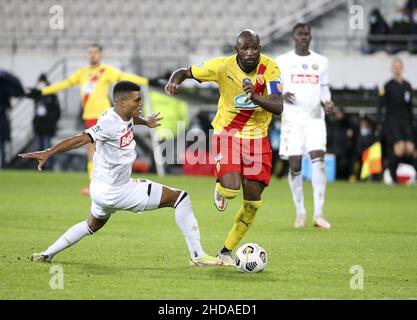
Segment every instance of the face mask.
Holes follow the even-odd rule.
[[[403,15],[400,13],[396,13],[394,16],[394,21],[397,22],[401,22],[403,19]]]
[[[369,136],[371,133],[371,129],[369,128],[361,128],[360,131],[360,135],[363,136]]]
[[[36,89],[40,90],[46,86],[47,85],[43,82],[38,82],[36,86]]]

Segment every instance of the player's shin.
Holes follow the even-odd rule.
[[[225,247],[229,250],[233,250],[235,247],[241,240],[253,222],[255,218],[257,210],[261,207],[261,201],[255,201],[243,200],[243,206],[239,210],[235,217],[235,222],[225,242]]]
[[[294,204],[296,208],[296,212],[297,216],[304,216],[306,213],[304,205],[303,184],[303,179],[301,173],[301,171],[297,172],[291,172],[291,170],[288,176],[289,183],[292,194]]]
[[[48,261],[55,255],[59,252],[71,246],[80,240],[85,236],[93,234],[93,231],[89,227],[87,221],[82,221],[69,229],[54,243],[46,250],[42,253],[48,256]]]
[[[318,217],[323,215],[323,209],[325,196],[326,182],[326,178],[323,158],[316,158],[312,160],[312,182],[314,201],[314,217]]]
[[[222,186],[221,185],[220,183],[216,183],[216,188],[217,192],[219,192],[221,196],[228,200],[233,199],[237,196],[240,190],[238,188],[237,190],[233,189],[226,188]]]
[[[93,161],[89,160],[88,159],[87,166],[87,170],[89,179],[91,182],[92,177],[93,165]]]
[[[175,210],[175,219],[177,224],[179,228],[182,232],[185,238],[190,254],[193,259],[202,257],[204,254],[200,241],[200,235],[198,223],[193,213],[191,202],[190,198],[187,193],[183,191],[178,198],[174,206]]]

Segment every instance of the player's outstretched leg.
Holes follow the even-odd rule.
[[[326,178],[324,164],[324,151],[311,151],[310,155],[312,163],[312,182],[314,201],[314,226],[317,227],[327,229],[331,228],[331,224],[325,219],[323,211],[325,196],[326,182]]]
[[[294,223],[294,228],[304,228],[306,221],[306,211],[304,205],[303,184],[303,180],[301,172],[301,156],[290,156],[289,159],[290,168],[288,176],[289,183],[293,199],[294,204],[296,209],[296,219]]]
[[[164,186],[162,188],[162,194],[160,200],[159,208],[166,207],[173,207],[175,210],[175,220],[185,239],[190,253],[190,264],[198,266],[222,266],[224,262],[214,257],[210,256],[203,251],[200,241],[200,235],[198,223],[193,212],[190,198],[186,191],[174,190]]]
[[[91,215],[87,221],[83,221],[75,225],[66,231],[60,238],[44,251],[40,253],[35,253],[31,256],[30,260],[37,262],[47,262],[51,260],[57,253],[71,246],[76,243],[80,240],[85,236],[90,235],[99,230],[108,220],[108,218],[103,220],[95,218],[95,217]]]

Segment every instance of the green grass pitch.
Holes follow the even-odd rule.
[[[302,230],[293,230],[294,210],[287,182],[274,180],[264,193],[263,204],[252,227],[242,242],[257,242],[267,250],[269,262],[264,272],[256,274],[243,274],[231,267],[213,268],[189,266],[185,242],[175,223],[172,209],[164,209],[139,215],[125,212],[116,213],[103,229],[56,256],[51,263],[31,263],[27,257],[45,248],[70,227],[88,216],[90,204],[89,198],[79,195],[86,178],[86,174],[19,171],[0,171],[0,299],[292,299],[329,298],[344,299],[417,298],[417,187],[391,187],[380,184],[364,183],[351,184],[340,182],[327,185],[326,214],[333,226],[331,230],[317,230],[311,225],[312,203],[311,185],[305,182],[304,187],[309,226]],[[187,190],[191,197],[195,213],[200,225],[202,245],[207,252],[214,255],[221,246],[233,222],[233,218],[240,204],[241,196],[230,203],[226,211],[219,214],[212,203],[213,178],[165,177],[144,176],[159,182]],[[51,276],[50,267],[57,264],[64,269],[64,289],[50,289]],[[364,289],[351,289],[350,284],[352,275],[349,271],[354,264],[363,267]]]

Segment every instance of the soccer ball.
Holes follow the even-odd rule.
[[[242,246],[237,250],[236,255],[236,266],[239,271],[243,272],[254,273],[263,271],[267,264],[268,258],[267,260],[267,255],[266,251],[262,247],[257,244],[253,243],[247,243]]]

